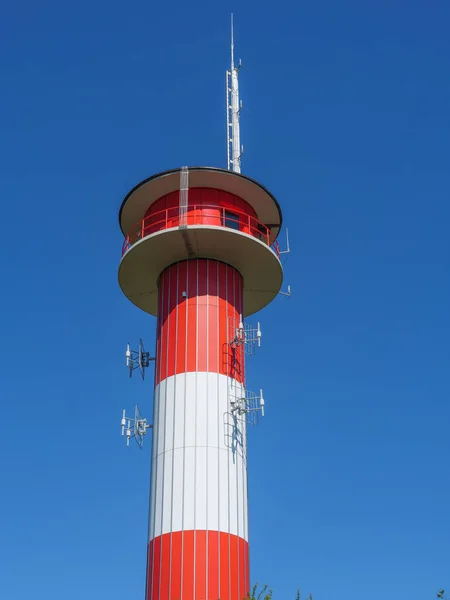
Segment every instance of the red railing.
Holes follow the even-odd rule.
[[[181,213],[178,206],[161,210],[146,217],[134,226],[125,238],[122,249],[123,256],[131,246],[141,239],[158,231],[186,225],[207,225],[231,228],[250,235],[267,244],[279,258],[280,254],[279,246],[277,241],[269,228],[254,217],[241,211],[220,206],[210,205],[193,205],[187,207],[185,214]]]

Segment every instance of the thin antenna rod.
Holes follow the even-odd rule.
[[[234,36],[233,17],[233,12],[231,15],[231,69],[234,69]]]
[[[239,99],[239,86],[238,75],[240,65],[235,68],[234,59],[234,29],[233,14],[231,14],[231,69],[226,72],[226,95],[227,117],[227,169],[236,172],[241,173],[241,159],[242,151],[240,143],[240,125],[239,121],[241,105]]]

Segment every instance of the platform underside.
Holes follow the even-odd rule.
[[[282,284],[282,266],[277,256],[266,244],[247,234],[227,228],[199,225],[166,229],[148,236],[137,242],[124,254],[119,267],[119,285],[131,302],[149,314],[157,315],[158,287],[159,274],[169,265],[180,261],[196,258],[207,258],[221,261],[234,267],[242,274],[244,283],[244,316],[249,316],[269,304],[279,292]]]

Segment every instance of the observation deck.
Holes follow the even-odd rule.
[[[173,263],[194,258],[208,258],[226,263],[236,268],[243,275],[244,289],[244,317],[265,307],[279,292],[282,282],[282,269],[277,238],[282,222],[281,210],[275,198],[261,185],[248,177],[226,170],[204,167],[193,167],[186,170],[179,169],[163,172],[141,182],[125,197],[118,217],[124,237],[119,273],[119,283],[125,295],[138,307],[153,315],[157,315],[158,282],[160,273]],[[189,182],[185,187],[182,182],[183,173]]]

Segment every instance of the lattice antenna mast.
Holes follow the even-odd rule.
[[[241,61],[236,68],[234,61],[234,44],[233,15],[231,15],[231,69],[226,71],[226,95],[227,117],[227,169],[239,173],[241,172],[241,158],[243,151],[240,142],[240,126],[239,121],[242,104],[239,99],[239,79],[238,77]]]

